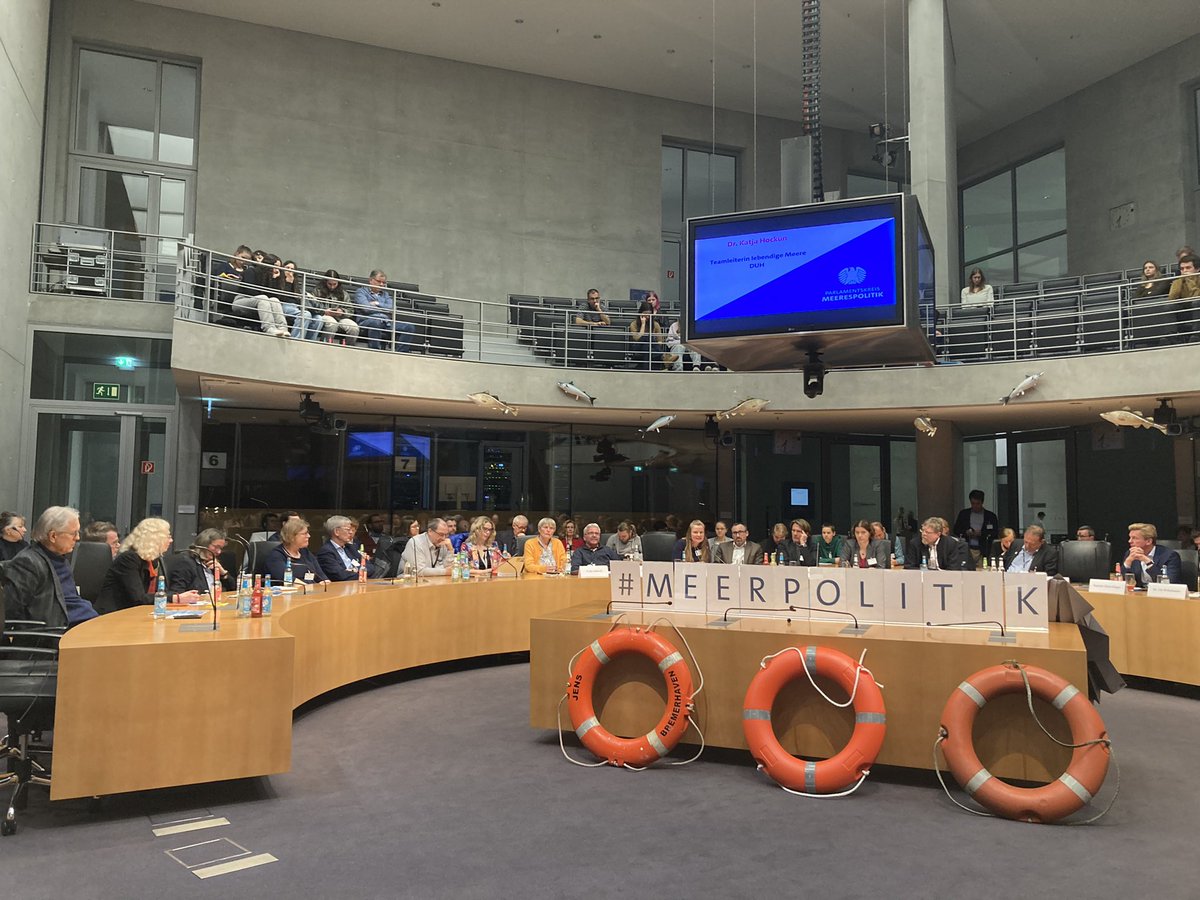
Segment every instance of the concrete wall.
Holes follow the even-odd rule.
[[[1173,261],[1175,249],[1185,243],[1197,246],[1197,214],[1200,198],[1195,155],[1196,115],[1192,91],[1200,81],[1200,35],[1186,40],[959,150],[958,177],[962,185],[1062,144],[1066,149],[1069,271],[1076,274],[1140,266],[1143,260]],[[1121,229],[1111,229],[1109,210],[1129,202],[1136,203],[1136,222]]]
[[[0,505],[10,509],[17,495],[22,395],[25,378],[26,327],[28,304],[30,237],[36,216],[40,175],[46,72],[46,39],[50,10],[50,0],[8,0],[0,6],[0,123],[0,164],[4,168],[0,183],[0,284],[6,286],[0,304],[4,326],[0,331],[0,420],[7,424],[0,432]]]
[[[72,47],[79,43],[110,44],[198,60],[202,71],[196,237],[200,244],[230,251],[240,241],[267,248],[312,266],[356,273],[383,266],[394,280],[418,281],[424,289],[455,296],[500,299],[510,292],[580,295],[593,284],[609,297],[659,282],[661,146],[664,136],[707,145],[712,137],[709,108],[245,24],[121,0],[98,3],[60,0],[52,50],[52,118],[48,132],[45,216],[65,216],[65,140],[71,104]],[[795,123],[761,117],[758,124],[757,196],[761,206],[776,205],[779,195],[779,140],[800,133]],[[754,195],[751,116],[718,111],[715,143],[743,150],[740,192],[746,206]]]

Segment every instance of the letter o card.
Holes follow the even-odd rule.
[[[818,567],[810,569],[810,605],[812,607],[811,620],[837,621],[846,624],[852,624],[852,620],[846,615],[850,610],[846,590],[845,569]]]

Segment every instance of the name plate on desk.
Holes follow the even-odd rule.
[[[1089,592],[1106,594],[1121,595],[1125,595],[1127,589],[1125,581],[1114,581],[1110,579],[1104,579],[1094,578],[1089,580],[1088,589]]]
[[[1147,597],[1157,598],[1187,599],[1188,595],[1187,585],[1178,584],[1171,584],[1149,583],[1147,590]]]
[[[578,574],[579,578],[606,578],[610,577],[610,571],[607,566],[599,565],[584,565],[579,567]]]

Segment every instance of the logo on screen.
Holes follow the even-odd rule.
[[[841,269],[838,275],[839,282],[845,285],[855,285],[860,284],[866,279],[867,273],[864,267],[857,266],[852,266]]]

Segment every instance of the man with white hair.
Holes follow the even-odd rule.
[[[583,530],[583,545],[572,552],[570,562],[570,569],[572,574],[577,574],[581,565],[602,565],[607,568],[611,562],[619,558],[613,550],[606,546],[600,547],[601,530],[597,523],[588,523]]]
[[[451,524],[441,517],[431,517],[427,523],[425,533],[414,537],[407,542],[402,553],[401,562],[402,567],[412,564],[418,576],[442,576],[450,574],[450,569],[452,562],[452,548],[450,544]]]
[[[79,511],[63,506],[53,506],[46,509],[37,520],[30,535],[32,544],[4,565],[0,579],[4,592],[6,618],[42,621],[52,627],[69,627],[98,616],[93,604],[80,595],[72,574],[69,558],[80,537]]]

